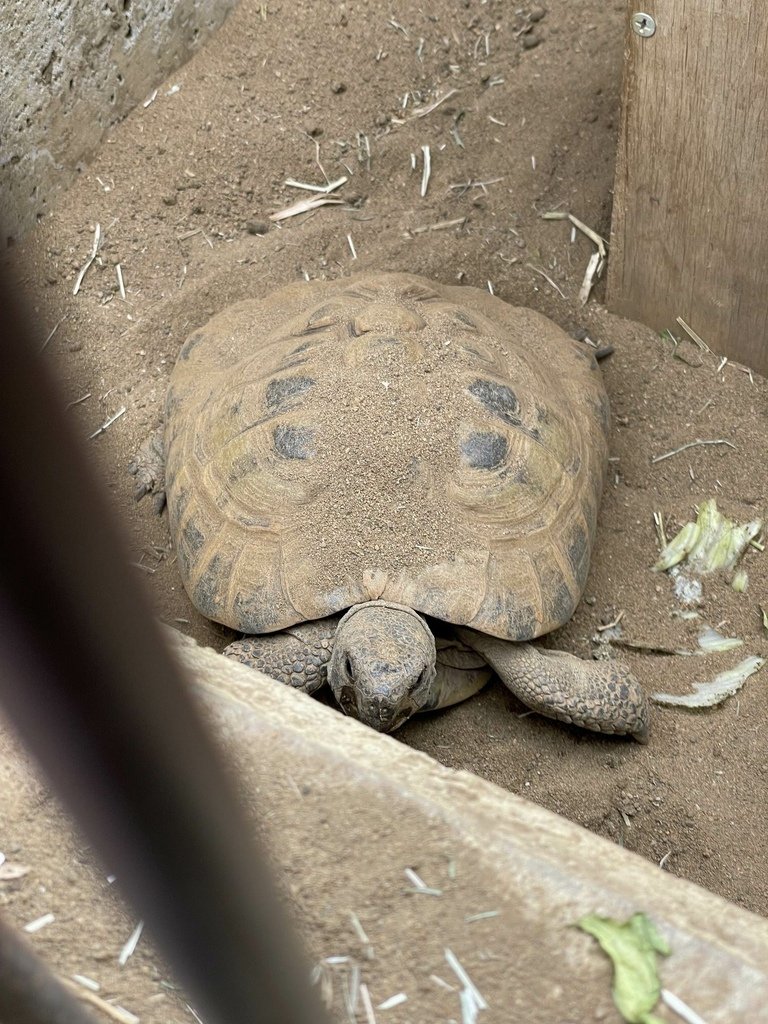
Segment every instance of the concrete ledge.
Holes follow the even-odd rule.
[[[177,68],[217,29],[238,0],[43,0],[36,2],[9,0],[0,21],[0,43],[3,102],[0,112],[0,221],[7,236],[17,238],[47,210],[50,198],[73,180],[81,163],[89,160],[108,128],[147,96],[151,89]]]
[[[321,975],[333,1020],[350,1021],[344,995],[363,980],[376,1004],[402,991],[408,1001],[375,1015],[380,1024],[423,1024],[462,1019],[456,982],[444,959],[446,946],[455,953],[488,1003],[477,1024],[573,1024],[590,1021],[620,1024],[610,993],[610,967],[593,940],[572,926],[589,911],[623,918],[640,909],[650,914],[674,950],[660,965],[663,984],[691,1005],[710,1024],[768,1021],[768,923],[541,809],[467,773],[450,771],[427,757],[184,638],[170,634],[202,706],[232,764],[245,805],[272,857],[276,878]],[[118,903],[116,893],[7,731],[0,726],[0,850],[32,867],[26,879],[0,886],[2,913],[20,925],[50,911],[56,922],[31,937],[37,949],[60,974],[83,973],[100,981],[104,994],[137,1014],[143,1024],[186,1024],[191,1018],[183,995],[167,984],[167,972],[149,947],[149,934],[125,967],[118,966],[117,955],[136,922]],[[403,868],[412,867],[440,896],[410,893]],[[362,943],[350,921],[351,911],[360,919],[371,944]],[[348,958],[338,966],[325,964],[327,957]],[[433,981],[436,975],[455,986],[447,989]]]
[[[692,1005],[709,1023],[768,1019],[768,922],[660,869],[553,814],[466,773],[447,770],[428,757],[374,732],[305,696],[282,687],[184,638],[180,643],[180,659],[193,677],[242,781],[246,798],[268,824],[267,839],[281,870],[305,871],[315,888],[337,888],[339,871],[369,893],[369,922],[384,919],[392,894],[383,882],[392,878],[399,842],[424,861],[437,843],[464,863],[461,899],[465,907],[483,910],[489,898],[504,917],[503,963],[492,983],[493,963],[482,968],[483,985],[502,990],[505,1007],[518,1006],[528,1022],[593,1019],[597,1007],[614,1019],[607,993],[608,969],[592,943],[570,926],[584,913],[595,912],[623,918],[640,909],[652,916],[672,946],[673,955],[663,963],[663,984]],[[417,899],[420,928],[430,919],[439,944],[465,946],[467,935],[451,935],[441,900]],[[435,957],[399,936],[412,970],[423,955],[425,978]],[[529,964],[534,950],[535,967],[522,991],[507,966]],[[304,850],[304,865],[286,865],[286,850]],[[412,1013],[404,1019],[439,1019]],[[403,862],[395,864],[401,887]]]

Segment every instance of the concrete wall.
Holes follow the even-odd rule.
[[[69,184],[82,164],[87,163],[108,128],[151,92],[152,88],[188,59],[201,43],[218,28],[238,0],[0,0],[0,222],[6,237],[0,240],[2,248],[31,227],[45,212],[55,193]]]

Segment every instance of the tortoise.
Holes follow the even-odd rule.
[[[375,273],[348,279],[291,284],[261,300],[248,300],[227,308],[186,339],[170,378],[165,421],[166,488],[170,528],[185,588],[200,613],[245,635],[223,653],[309,694],[328,684],[341,709],[377,730],[391,733],[412,715],[456,704],[480,690],[494,672],[526,706],[547,717],[599,732],[647,740],[649,709],[642,689],[624,665],[614,661],[589,662],[529,642],[567,623],[585,589],[606,465],[610,407],[594,355],[544,316],[470,287],[441,285],[411,274]]]

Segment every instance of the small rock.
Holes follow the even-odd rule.
[[[333,81],[330,86],[332,93],[337,94],[341,94],[345,92],[347,87],[345,83],[337,81]]]
[[[528,16],[530,22],[539,22],[544,18],[547,12],[546,8],[541,6],[537,6],[532,8]]]
[[[167,206],[172,206],[177,205],[178,200],[176,195],[170,194],[163,197],[162,202]]]
[[[323,134],[323,128],[319,126],[315,125],[306,125],[305,130],[306,134],[313,138],[317,138]]]
[[[532,32],[522,36],[522,41],[523,49],[528,50],[533,49],[541,43],[542,39],[543,38]]]
[[[269,230],[269,224],[264,221],[258,221],[255,220],[249,221],[245,225],[247,233],[254,235],[265,235]]]

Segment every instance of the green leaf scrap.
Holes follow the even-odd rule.
[[[645,913],[637,913],[624,923],[595,915],[587,915],[579,920],[578,925],[581,929],[596,938],[604,952],[611,958],[614,967],[613,988],[613,999],[624,1020],[632,1024],[664,1024],[652,1011],[660,997],[661,985],[657,970],[657,953],[666,956],[672,951]]]
[[[685,560],[690,569],[697,573],[704,574],[720,570],[729,570],[733,568],[749,544],[758,534],[762,527],[762,520],[754,520],[742,525],[737,524],[720,513],[713,498],[701,503],[696,521],[685,524],[676,536],[664,547],[652,571],[665,571]]]

